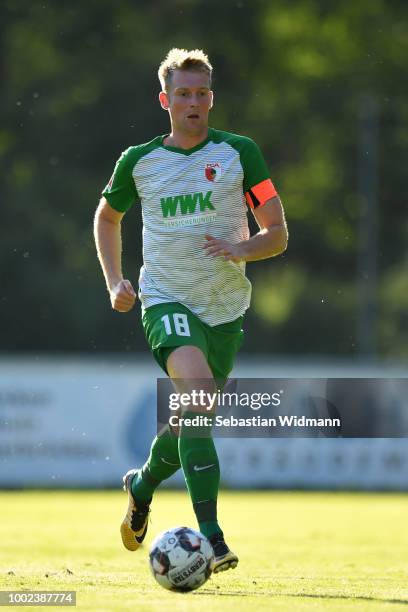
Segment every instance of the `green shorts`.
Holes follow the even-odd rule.
[[[147,341],[154,357],[162,369],[167,373],[166,365],[168,357],[173,350],[179,346],[190,345],[198,347],[204,354],[215,378],[225,380],[228,376],[232,369],[235,356],[243,341],[244,333],[242,329],[243,315],[233,321],[212,327],[202,321],[187,308],[181,304],[172,302],[155,305],[146,309],[142,318],[143,327]]]

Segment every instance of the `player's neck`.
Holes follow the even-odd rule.
[[[190,135],[178,132],[173,129],[171,133],[166,137],[164,138],[163,143],[164,145],[182,149],[189,149],[193,148],[201,143],[208,138],[208,125],[200,134],[194,135]]]

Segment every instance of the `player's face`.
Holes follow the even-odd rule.
[[[213,93],[210,89],[208,75],[202,72],[192,71],[183,71],[177,70],[173,73],[167,94],[162,92],[160,99],[163,107],[169,110],[173,129],[189,135],[198,135],[205,131],[208,127],[208,116],[213,100]]]

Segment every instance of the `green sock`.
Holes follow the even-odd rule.
[[[220,478],[219,462],[215,446],[211,434],[211,425],[187,426],[182,425],[179,439],[179,455],[185,479],[199,526],[200,530],[206,537],[210,537],[213,533],[222,531],[217,521],[217,501]],[[197,417],[197,413],[187,411],[183,415],[184,419]]]
[[[155,490],[160,483],[174,474],[181,467],[178,451],[178,438],[168,426],[159,436],[156,436],[152,443],[149,457],[144,465],[132,482],[132,493],[135,499],[142,501],[150,501]]]

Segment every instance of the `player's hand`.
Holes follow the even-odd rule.
[[[222,257],[226,261],[240,262],[244,260],[242,249],[240,244],[234,244],[224,239],[217,239],[208,234],[205,234],[205,238],[207,242],[202,246],[207,255],[214,257]]]
[[[123,279],[109,290],[111,303],[113,309],[119,312],[127,312],[132,309],[135,303],[137,297],[130,280]]]

